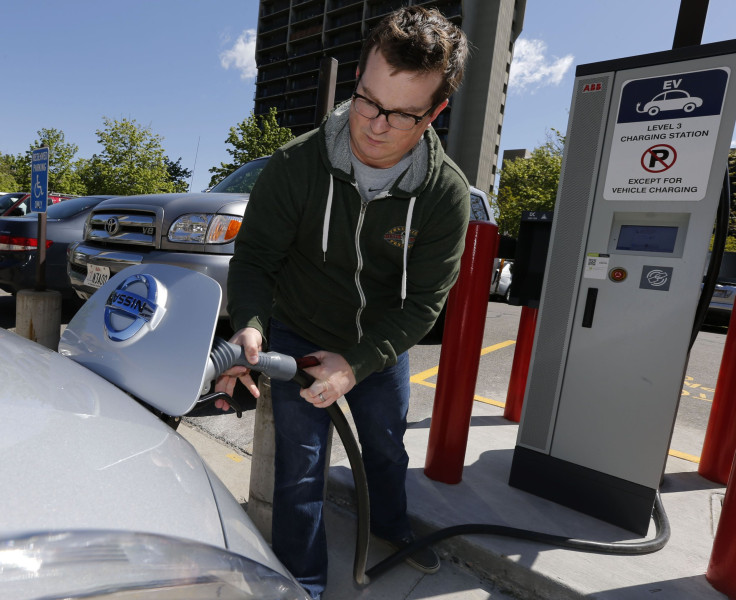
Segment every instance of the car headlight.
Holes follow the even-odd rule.
[[[172,242],[204,244],[220,244],[232,241],[238,233],[242,221],[241,217],[229,215],[216,215],[200,213],[182,215],[170,227],[167,238]]]
[[[308,596],[296,582],[255,561],[221,549],[196,542],[151,534],[103,531],[45,533],[18,539],[0,541],[0,584],[4,597],[17,599],[34,598],[126,598],[143,596],[151,600],[202,600],[214,598],[226,598],[290,600],[307,600]]]

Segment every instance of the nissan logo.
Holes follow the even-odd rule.
[[[111,217],[106,220],[105,226],[105,231],[110,235],[115,235],[119,231],[120,227],[118,219],[115,217]]]
[[[144,325],[151,322],[156,318],[160,319],[165,309],[157,304],[158,295],[158,286],[155,278],[147,274],[137,274],[128,277],[112,291],[107,300],[104,311],[104,324],[106,333],[112,341],[119,342],[128,340],[142,329]],[[128,288],[138,288],[140,293],[133,292]]]

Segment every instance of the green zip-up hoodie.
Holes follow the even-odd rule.
[[[228,277],[228,309],[234,330],[255,326],[266,338],[268,322],[272,316],[321,348],[341,354],[351,365],[358,383],[372,373],[395,363],[397,356],[417,343],[432,327],[458,274],[469,217],[469,184],[460,170],[445,154],[431,126],[413,151],[411,164],[388,191],[367,202],[361,198],[351,170],[348,121],[350,101],[338,106],[319,128],[293,140],[273,154],[252,190],[230,265]]]

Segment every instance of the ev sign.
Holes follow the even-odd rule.
[[[32,151],[31,178],[31,211],[45,213],[47,209],[48,189],[49,149],[45,147]]]
[[[726,88],[730,74],[730,68],[723,67],[698,71],[625,81],[622,86],[603,195],[606,200],[700,201],[705,195],[718,135]]]

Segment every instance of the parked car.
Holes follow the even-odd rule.
[[[499,258],[494,259],[494,265],[490,293],[490,297],[502,297],[507,303],[509,299],[510,289],[512,280],[513,264],[514,260]]]
[[[4,193],[0,198],[0,216],[2,215],[15,204],[17,200],[29,197],[29,194],[26,192],[13,192],[9,193]]]
[[[46,258],[45,285],[46,289],[59,290],[65,298],[75,298],[76,294],[70,285],[67,273],[67,249],[70,244],[83,238],[83,228],[90,211],[102,201],[114,197],[109,196],[90,196],[74,198],[48,206],[46,214]],[[37,212],[18,217],[0,217],[0,289],[15,295],[19,290],[34,287],[36,283],[36,274],[38,238],[38,219]]]
[[[715,286],[707,312],[705,322],[709,324],[718,325],[728,325],[731,315],[736,294],[736,252],[724,252],[721,258],[721,263]],[[710,262],[710,255],[707,261]]]
[[[264,157],[246,163],[208,191],[200,193],[162,194],[131,196],[109,200],[100,204],[88,217],[84,239],[70,247],[68,269],[71,285],[80,297],[86,299],[112,276],[128,266],[136,264],[158,263],[184,267],[205,273],[219,282],[224,290],[229,262],[234,250],[234,239],[240,227],[250,191],[269,157]],[[221,316],[226,316],[226,299],[223,295]]]
[[[7,196],[15,196],[14,200],[6,207],[2,205],[4,197],[0,198],[0,216],[22,216],[31,212],[31,206],[30,193],[15,193],[5,195]],[[48,194],[48,206],[69,199],[77,196],[66,194],[61,194],[50,192]]]
[[[205,273],[220,283],[224,291],[220,316],[227,317],[226,279],[230,259],[234,251],[234,239],[240,227],[251,189],[269,157],[263,157],[246,163],[208,191],[202,193],[129,196],[106,201],[97,206],[88,217],[84,240],[70,246],[68,269],[71,284],[80,298],[87,298],[113,275],[127,266],[136,264],[157,263],[181,266]],[[471,219],[494,222],[486,194],[480,190],[471,188]]]
[[[713,324],[723,324],[728,325],[730,320],[734,302],[736,295],[736,281],[727,282],[721,281],[716,284],[708,310],[706,318],[706,322]]]
[[[148,275],[122,275],[83,306],[62,334],[58,354],[0,327],[2,385],[0,389],[0,480],[3,486],[0,520],[0,597],[9,599],[44,598],[132,598],[192,600],[219,598],[309,600],[305,592],[281,564],[238,502],[185,438],[154,413],[154,407],[185,411],[197,399],[219,306],[220,286],[185,276],[172,284],[153,269]],[[154,286],[152,312],[157,324],[121,341],[122,335],[151,315],[142,311],[130,319],[115,307],[115,300],[138,292],[139,279]],[[215,294],[213,303],[203,293],[205,287]],[[135,394],[125,384],[137,385],[142,394]],[[184,337],[188,352],[179,353]]]

